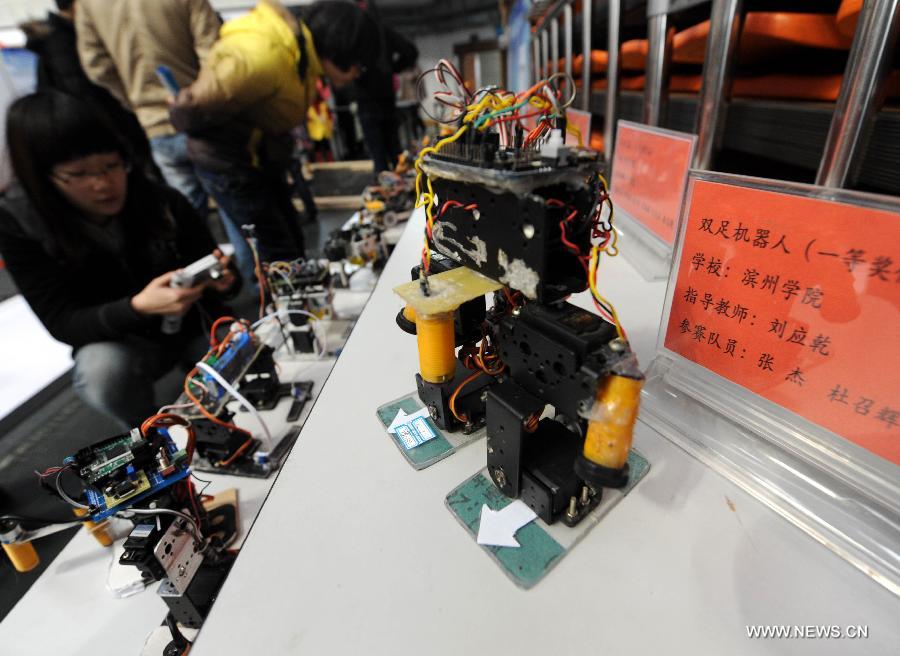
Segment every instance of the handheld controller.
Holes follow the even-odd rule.
[[[187,267],[174,273],[170,282],[170,288],[189,288],[209,280],[218,280],[223,274],[223,270],[219,261],[214,254],[210,254],[196,261]],[[182,315],[165,315],[162,322],[162,333],[171,335],[179,332],[181,327]],[[224,245],[219,248],[226,257],[233,256],[234,250],[232,245]]]

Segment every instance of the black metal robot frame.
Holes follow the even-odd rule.
[[[422,167],[432,182],[435,200],[428,230],[428,262],[412,269],[412,280],[419,280],[423,298],[409,303],[396,319],[401,328],[419,337],[420,372],[416,375],[418,395],[441,430],[470,432],[486,425],[487,465],[493,482],[507,497],[523,499],[546,523],[578,524],[600,501],[603,487],[620,487],[628,481],[627,461],[642,379],[634,356],[618,325],[567,301],[569,295],[588,289],[592,249],[610,238],[611,227],[600,219],[607,192],[598,172],[600,164],[594,152],[556,147],[551,153],[499,147],[492,134],[451,145],[425,158]],[[423,316],[424,298],[438,293],[441,275],[462,266],[498,282],[489,310],[482,295],[465,300],[447,316]]]

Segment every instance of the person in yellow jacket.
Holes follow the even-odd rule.
[[[323,74],[338,86],[357,77],[365,62],[378,55],[380,45],[376,26],[369,14],[352,3],[329,0],[310,5],[300,21],[275,0],[261,0],[250,13],[225,24],[193,84],[181,90],[170,109],[172,124],[188,135],[188,150],[203,186],[236,225],[254,224],[262,260],[293,259],[303,255],[303,239],[285,175],[292,151],[291,129],[305,120],[308,109],[316,98],[316,82]]]
[[[312,144],[311,158],[315,161],[331,161],[330,141],[333,135],[333,120],[327,102],[329,92],[326,86],[320,82],[318,86],[317,100],[309,107],[306,121],[307,133]]]

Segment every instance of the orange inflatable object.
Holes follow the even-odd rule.
[[[796,48],[814,48],[838,50],[849,49],[862,0],[844,0],[836,19],[833,15],[778,12],[755,12],[747,14],[743,27],[739,47],[739,64],[750,64],[787,55]],[[703,65],[710,24],[706,21],[675,34],[673,44],[673,62],[677,64]],[[645,39],[633,39],[622,44],[620,55],[622,68],[627,71],[641,71],[645,69],[649,42]],[[608,52],[594,49],[591,54],[591,69],[593,74],[604,73],[608,65]],[[579,55],[573,59],[573,77],[579,77],[582,69],[583,56]],[[559,70],[564,70],[564,63],[560,59]]]
[[[608,55],[607,51],[595,50],[591,52],[591,71],[592,75],[605,74],[608,64]],[[573,58],[573,78],[578,79],[581,77],[583,65],[583,55],[579,54]],[[561,58],[557,67],[560,72],[564,72],[564,62]]]
[[[852,39],[839,31],[835,17],[831,15],[776,12],[753,12],[746,15],[739,43],[739,64],[749,64],[783,55],[794,48],[801,47],[843,50],[849,49]],[[673,46],[673,62],[680,64],[703,64],[710,25],[709,20],[675,34]]]
[[[843,0],[838,9],[836,16],[836,26],[839,33],[850,39],[854,36],[856,27],[863,3],[862,0]]]
[[[608,65],[608,53],[604,50],[593,50],[590,55],[591,59],[591,72],[595,74],[598,73],[605,73]],[[577,70],[580,74],[583,64],[583,57],[579,55],[575,60],[576,66],[575,70]]]
[[[834,102],[839,94],[842,78],[841,74],[808,76],[793,74],[773,74],[735,79],[732,87],[732,98],[751,98]],[[672,75],[670,81],[670,93],[699,94],[702,82],[702,75]],[[889,75],[886,84],[887,98],[900,98],[900,70],[895,70]],[[621,90],[643,91],[645,76],[622,77]],[[608,84],[605,79],[593,81],[592,86],[593,91],[604,91]]]
[[[620,51],[620,56],[621,66],[623,70],[642,71],[645,69],[648,52],[648,39],[633,39],[622,44]]]

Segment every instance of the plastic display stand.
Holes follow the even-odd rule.
[[[461,448],[485,436],[486,432],[483,427],[468,434],[459,431],[451,433],[442,431],[429,417],[425,416],[412,420],[408,428],[392,432],[388,430],[401,411],[409,416],[414,416],[425,408],[417,394],[413,392],[401,398],[379,407],[377,411],[377,416],[385,428],[387,434],[413,468],[417,470],[426,468],[445,458]]]
[[[900,320],[900,203],[899,199],[769,180],[691,171],[659,335],[657,355],[648,372],[639,419],[736,484],[895,594],[900,595],[900,416],[897,331]]]
[[[617,125],[617,144],[612,167],[611,194],[615,209],[615,224],[620,240],[619,245],[625,257],[647,281],[665,280],[669,274],[678,222],[697,136],[620,120]]]
[[[654,281],[665,280],[669,276],[672,254],[672,247],[646,229],[643,225],[624,211],[616,209],[615,227],[620,239],[619,246],[624,257],[641,275],[646,281]]]

